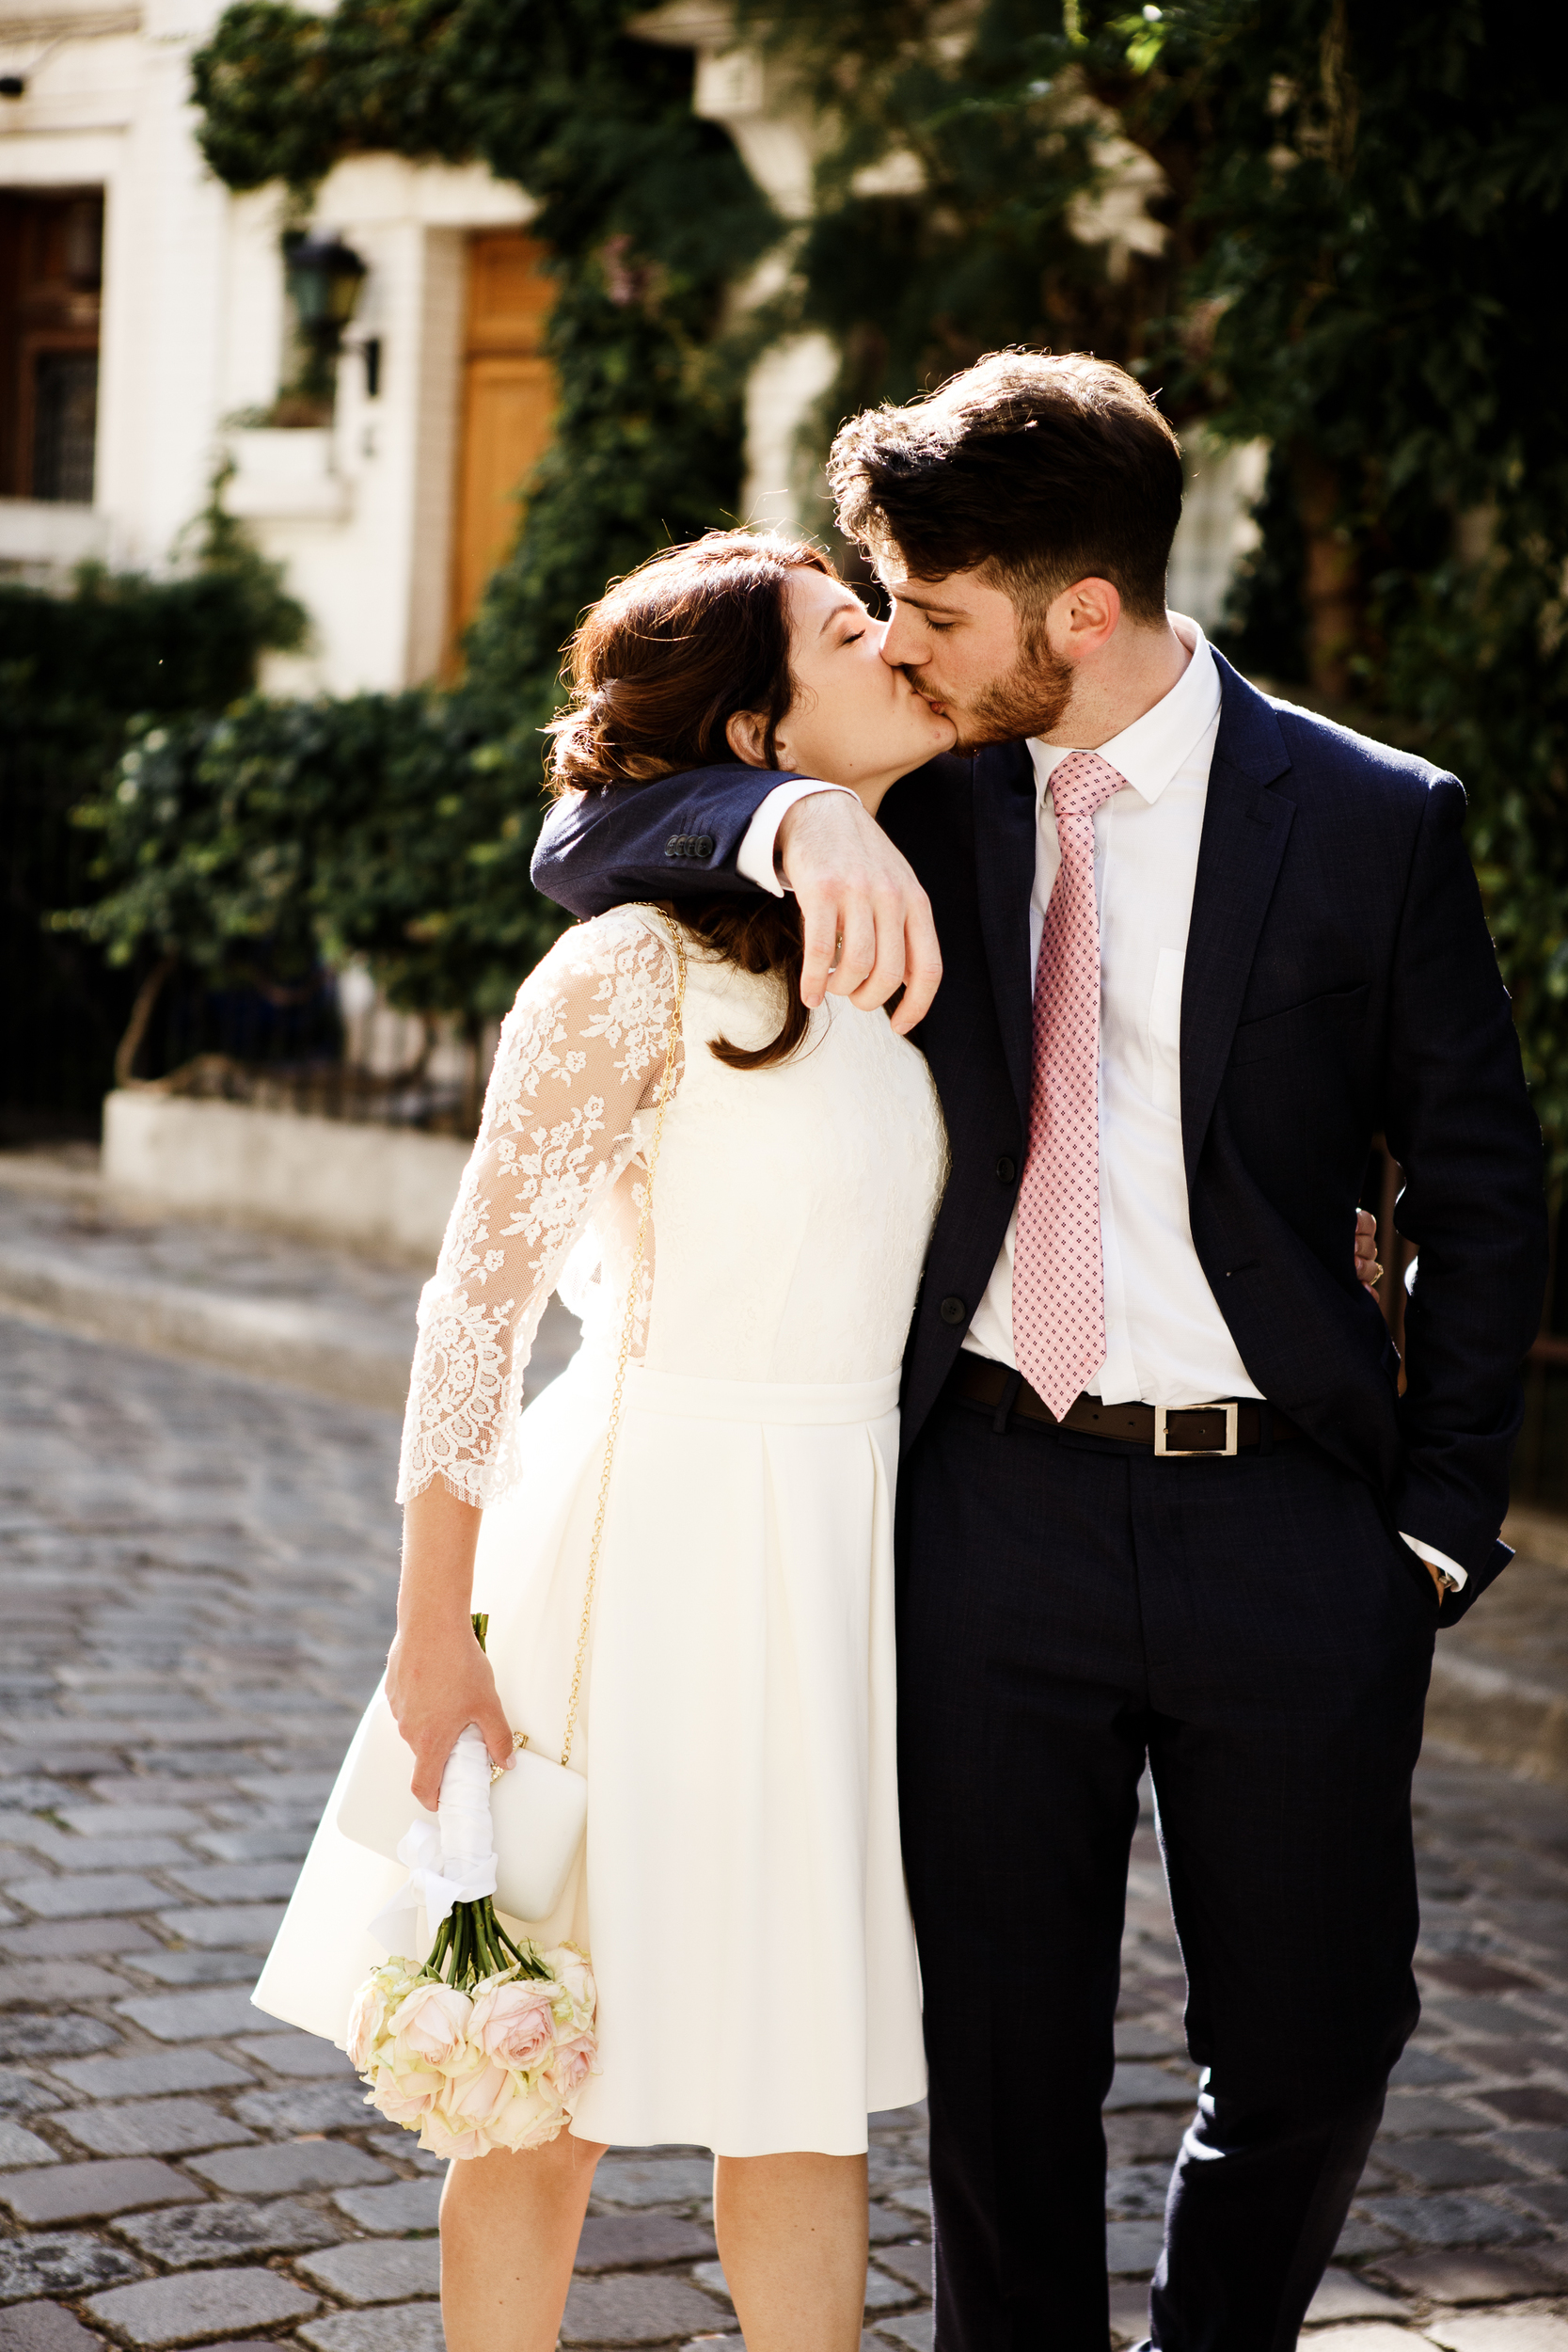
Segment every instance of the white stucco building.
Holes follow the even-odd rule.
[[[226,496],[267,554],[281,558],[315,625],[312,651],[271,668],[274,688],[386,689],[437,675],[515,516],[510,493],[547,437],[551,387],[538,342],[550,289],[529,234],[530,199],[482,167],[417,167],[391,156],[357,158],[336,168],[320,190],[312,225],[345,241],[367,265],[328,425],[279,428],[261,423],[291,372],[291,328],[280,249],[281,191],[235,198],[207,170],[196,143],[188,63],[219,14],[218,0],[0,0],[0,576],[56,579],[87,556],[153,571],[165,566],[226,456],[236,469]],[[765,77],[750,58],[722,62],[728,22],[721,8],[674,8],[650,23],[651,35],[695,50],[695,102],[703,112],[736,116],[748,157],[794,215],[809,202],[807,127],[794,119],[767,123]],[[815,344],[770,356],[750,404],[768,519],[785,516],[795,424],[831,373],[832,354]]]
[[[316,218],[346,240],[369,265],[329,426],[278,431],[235,421],[271,408],[289,365],[278,191],[236,199],[207,171],[195,142],[188,60],[219,11],[206,0],[149,0],[144,8],[87,7],[82,0],[4,0],[0,8],[0,84],[21,82],[21,94],[0,97],[0,567],[36,576],[96,554],[116,564],[159,569],[206,498],[213,471],[226,452],[239,468],[228,497],[314,615],[317,644],[298,681],[333,688],[395,687],[438,670],[453,620],[464,397],[483,405],[483,362],[529,358],[543,302],[519,326],[515,353],[470,349],[470,248],[487,236],[521,247],[530,210],[524,195],[480,169],[417,168],[391,157],[355,160],[324,185]]]

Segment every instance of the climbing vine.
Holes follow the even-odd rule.
[[[340,158],[359,151],[390,151],[417,160],[484,161],[499,177],[527,187],[558,288],[546,336],[560,391],[551,449],[526,490],[525,520],[513,559],[496,576],[469,643],[467,692],[486,696],[508,732],[537,727],[552,701],[561,646],[581,608],[607,580],[670,537],[687,536],[734,514],[740,470],[739,359],[719,329],[726,293],[778,233],[778,226],[723,133],[691,113],[691,54],[628,39],[625,0],[345,0],[326,17],[274,0],[236,0],[193,63],[202,149],[214,172],[235,190],[283,179],[301,200]]]
[[[531,193],[560,286],[549,332],[562,394],[555,441],[527,488],[522,532],[470,631],[466,682],[442,705],[466,834],[430,922],[475,948],[461,960],[406,957],[397,986],[484,992],[548,919],[525,898],[544,721],[562,642],[583,601],[654,546],[733,515],[738,480],[741,345],[725,303],[770,246],[786,260],[768,330],[825,329],[843,359],[820,427],[866,399],[901,398],[1001,342],[1092,347],[1138,370],[1180,422],[1202,414],[1224,435],[1273,444],[1262,548],[1240,591],[1229,643],[1356,723],[1416,744],[1465,777],[1473,843],[1545,1125],[1568,1152],[1568,466],[1556,416],[1568,327],[1553,289],[1568,162],[1563,31],[1543,24],[1526,39],[1486,0],[1357,11],[1341,0],[1193,0],[1135,9],[1099,0],[896,0],[742,1],[738,21],[819,129],[814,215],[784,235],[721,130],[692,118],[689,55],[629,38],[623,0],[345,0],[326,17],[274,0],[238,0],[195,64],[206,156],[233,188],[280,178],[303,192],[356,149],[486,163]],[[396,890],[371,925],[390,970]],[[505,915],[512,931],[485,964],[477,932]]]
[[[1180,210],[1159,187],[1159,171],[1127,139],[1117,109],[1138,80],[1123,16],[1085,37],[1048,0],[992,0],[960,13],[941,0],[875,0],[847,12],[833,0],[799,0],[785,12],[746,0],[741,19],[791,76],[824,134],[812,218],[800,252],[800,320],[829,332],[844,358],[831,403],[838,415],[877,399],[903,400],[992,349],[1015,343],[1089,349],[1131,366],[1147,351],[1148,320],[1169,309],[1184,242],[1156,221],[1126,176],[1143,161],[1145,190],[1168,223]]]
[[[1371,734],[1391,733],[1463,776],[1471,796],[1469,834],[1542,1117],[1560,1166],[1568,1159],[1568,473],[1560,415],[1568,324],[1554,298],[1568,194],[1568,40],[1544,20],[1528,37],[1486,0],[1449,0],[1420,9],[1350,9],[1344,0],[1191,0],[1161,18],[1137,107],[1147,135],[1188,152],[1195,257],[1165,346],[1179,365],[1173,382],[1232,438],[1266,437],[1275,447],[1273,559],[1296,545],[1294,672]]]
[[[996,0],[963,15],[926,0],[797,0],[783,13],[751,0],[759,35],[796,64],[819,117],[834,123],[800,260],[800,315],[829,329],[845,357],[834,406],[907,395],[999,343],[1091,348],[1138,371],[1180,425],[1201,415],[1222,438],[1273,444],[1259,549],[1241,585],[1226,643],[1237,656],[1365,729],[1416,747],[1465,780],[1470,836],[1543,1120],[1561,1162],[1568,1163],[1568,469],[1560,420],[1568,320],[1556,295],[1568,183],[1568,35],[1554,19],[1524,28],[1487,0],[1356,9],[1342,0],[1182,0],[1164,8]],[[1129,149],[1157,168],[1161,186],[1130,210]],[[1136,225],[1138,211],[1166,231],[1159,253]]]
[[[71,919],[120,962],[176,955],[217,983],[266,966],[297,978],[318,959],[367,958],[394,1004],[477,1022],[500,1010],[563,918],[532,892],[527,868],[542,809],[543,726],[556,705],[562,647],[584,604],[659,545],[733,518],[738,496],[745,337],[726,331],[725,296],[780,229],[723,134],[691,114],[691,56],[627,40],[622,0],[351,0],[325,17],[279,0],[237,0],[193,63],[202,149],[214,172],[236,191],[285,181],[298,214],[337,160],[361,150],[451,161],[480,159],[529,191],[558,289],[546,333],[560,396],[550,449],[523,491],[519,538],[483,597],[457,687],[293,704],[260,698],[141,731],[107,790],[82,811],[98,834],[104,896]]]

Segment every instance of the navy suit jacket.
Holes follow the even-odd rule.
[[[1538,1327],[1547,1264],[1541,1138],[1463,833],[1464,791],[1451,775],[1257,691],[1217,656],[1223,691],[1186,952],[1180,1022],[1181,1119],[1193,1242],[1213,1294],[1258,1390],[1372,1487],[1388,1522],[1463,1564],[1469,1581],[1443,1602],[1442,1623],[1460,1616],[1512,1555],[1497,1539],[1522,1406],[1520,1366]],[[1036,861],[1036,780],[1025,746],[1015,743],[937,759],[892,787],[879,817],[930,893],[945,971],[931,1010],[913,1034],[935,1073],[954,1162],[908,1344],[903,1385],[903,1439],[912,1444],[947,1376],[1002,1246],[1025,1153],[1032,1025],[1029,908]],[[726,766],[559,804],[546,821],[532,867],[540,890],[582,916],[627,900],[750,889],[734,864],[751,819],[778,773]],[[1381,1132],[1405,1172],[1398,1226],[1420,1251],[1406,1319],[1407,1388],[1378,1307],[1354,1280],[1349,1242],[1373,1136]]]

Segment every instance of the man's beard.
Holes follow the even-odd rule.
[[[952,714],[960,729],[955,751],[967,752],[987,744],[1048,735],[1056,730],[1071,699],[1076,675],[1074,666],[1053,653],[1042,630],[1026,637],[1018,661],[1007,675],[978,695],[967,714]]]

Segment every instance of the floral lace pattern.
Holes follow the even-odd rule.
[[[405,1502],[439,1475],[455,1497],[483,1508],[512,1485],[526,1367],[546,1303],[580,1232],[642,1148],[662,1080],[674,993],[674,961],[664,941],[634,911],[623,907],[568,932],[526,979],[502,1029],[477,1139],[449,1222],[436,1274],[421,1294],[417,1344],[404,1433],[398,1500]],[[641,1354],[652,1287],[643,1288],[634,1345]]]

